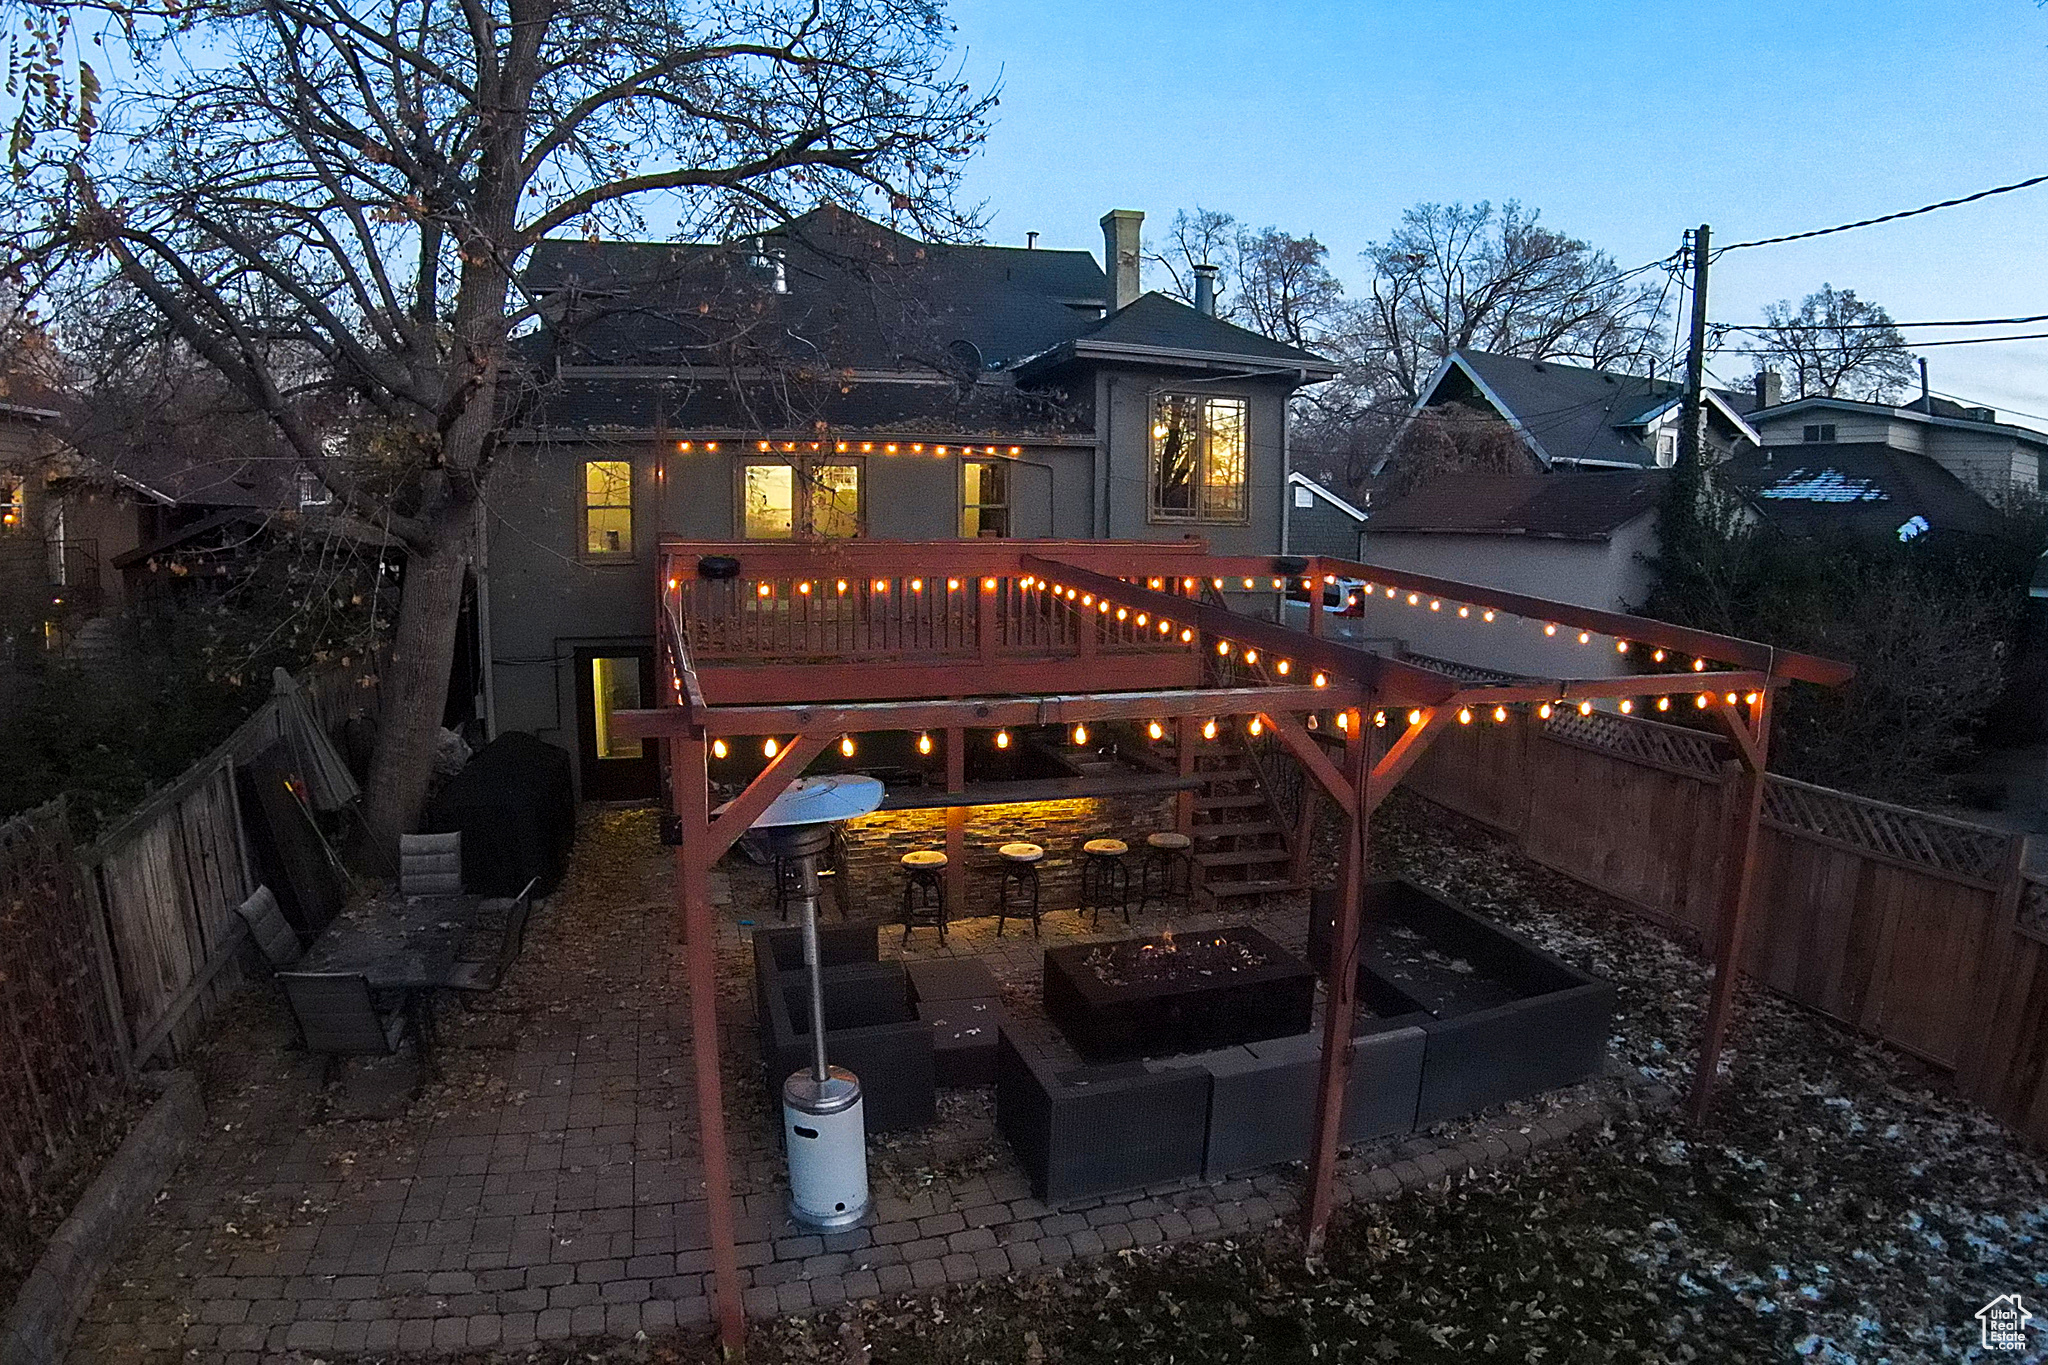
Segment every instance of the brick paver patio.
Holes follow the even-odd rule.
[[[539,913],[510,983],[475,1012],[445,1010],[436,1065],[416,1095],[391,1100],[384,1118],[346,1118],[348,1099],[378,1075],[356,1066],[341,1094],[319,1090],[320,1063],[289,1047],[290,1025],[280,1005],[259,991],[226,1015],[200,1058],[211,1130],[102,1287],[71,1354],[72,1361],[223,1361],[524,1346],[535,1341],[633,1337],[708,1323],[708,1237],[697,1149],[691,1046],[672,922],[671,862],[656,845],[651,812],[590,812],[569,881]],[[874,1211],[862,1227],[821,1238],[787,1220],[782,1165],[756,1056],[747,922],[769,917],[767,873],[742,866],[721,885],[720,1006],[747,1310],[767,1316],[1181,1239],[1219,1236],[1265,1225],[1294,1209],[1298,1166],[1214,1184],[1191,1181],[1050,1208],[1038,1202],[995,1128],[991,1090],[943,1091],[935,1128],[870,1142]],[[1347,1153],[1340,1170],[1354,1197],[1372,1197],[1546,1146],[1607,1111],[1617,1087],[1601,1082],[1405,1141]],[[992,919],[957,922],[945,949],[921,929],[908,952],[979,956],[1002,981],[1008,1007],[1041,1046],[1061,1046],[1037,1008],[1040,949],[1090,938],[1073,912],[1052,912],[1038,944],[1015,927],[998,941]],[[1140,915],[1135,932],[1251,921],[1295,951],[1305,939],[1305,905],[1290,897],[1251,913]],[[1133,932],[1106,920],[1101,938]]]

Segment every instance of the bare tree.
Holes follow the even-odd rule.
[[[30,147],[7,194],[15,268],[33,279],[54,269],[88,285],[118,277],[143,298],[173,334],[245,392],[337,499],[403,539],[409,558],[365,812],[373,836],[386,845],[414,819],[425,792],[477,512],[495,462],[510,334],[539,311],[517,286],[517,268],[533,244],[552,234],[643,235],[653,214],[685,236],[723,235],[784,221],[818,202],[866,205],[937,238],[969,234],[976,224],[951,206],[958,165],[981,141],[994,96],[973,92],[948,65],[948,26],[931,0],[454,0],[231,0],[144,21],[114,0],[43,7],[130,29],[132,74],[106,103],[104,126],[83,151]],[[321,388],[350,413],[351,442],[307,419],[303,395]]]
[[[1888,401],[1913,382],[1916,370],[1904,338],[1884,308],[1824,282],[1820,290],[1805,297],[1796,310],[1785,299],[1767,307],[1759,345],[1754,349],[1759,369],[1775,369],[1791,376],[1795,397],[1822,396]]]
[[[1403,429],[1383,470],[1382,496],[1390,499],[1402,496],[1444,473],[1516,474],[1541,472],[1541,464],[1518,435],[1496,415],[1453,404],[1420,411]]]
[[[1342,284],[1327,267],[1327,248],[1313,236],[1296,236],[1270,226],[1255,232],[1245,228],[1231,215],[1198,207],[1177,213],[1169,226],[1166,248],[1147,257],[1168,274],[1171,293],[1191,303],[1195,296],[1193,266],[1207,264],[1219,268],[1216,315],[1267,336],[1310,351],[1328,344],[1345,325],[1346,307]]]

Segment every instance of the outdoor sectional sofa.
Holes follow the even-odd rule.
[[[1040,1200],[1053,1203],[1195,1175],[1202,1170],[1210,1087],[1208,1073],[1194,1066],[1151,1067],[1140,1061],[1068,1068],[1019,1047],[1006,1026],[999,1034],[996,1062],[997,1123],[1020,1159]]]
[[[936,1115],[932,1029],[916,1016],[903,963],[877,961],[876,928],[872,923],[819,928],[828,1062],[852,1071],[861,1080],[866,1128],[871,1132],[916,1128],[930,1124]],[[764,1080],[773,1113],[780,1114],[782,1085],[790,1075],[811,1065],[810,1007],[799,930],[769,929],[755,932],[756,999]]]
[[[1415,1122],[1417,1127],[1585,1080],[1602,1072],[1614,1003],[1614,987],[1567,964],[1526,939],[1404,879],[1376,879],[1368,884],[1364,920],[1367,940],[1357,975],[1361,1003],[1385,1017],[1420,1012],[1425,1048]],[[1389,950],[1400,941],[1388,935],[1399,932],[1463,968],[1489,992],[1476,1000],[1432,999],[1412,968]],[[1319,889],[1313,894],[1308,957],[1320,970],[1328,960],[1337,892]]]

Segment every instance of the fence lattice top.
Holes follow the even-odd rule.
[[[1774,775],[1765,787],[1763,814],[1767,820],[1910,864],[1985,883],[1996,883],[2013,838],[2010,833],[1881,803]]]
[[[1537,680],[1529,677],[1493,670],[1470,664],[1403,650],[1401,657],[1402,661],[1444,675],[1462,683],[1495,686],[1526,684]]]
[[[1668,725],[1621,716],[1597,709],[1584,716],[1569,708],[1560,708],[1545,724],[1550,735],[1632,759],[1702,776],[1715,777],[1727,755],[1721,741],[1713,736]]]
[[[2022,883],[2020,900],[2017,911],[2017,924],[2021,931],[2048,943],[2048,882],[2027,878]]]

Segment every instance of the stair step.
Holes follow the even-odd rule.
[[[1267,804],[1264,794],[1258,791],[1244,793],[1222,793],[1197,797],[1193,807],[1198,811],[1226,809],[1239,809]]]
[[[1207,839],[1229,837],[1247,837],[1277,835],[1282,832],[1279,825],[1270,821],[1254,821],[1237,823],[1194,824],[1189,830],[1194,839]]]
[[[1243,881],[1227,881],[1206,884],[1202,889],[1214,899],[1240,896],[1284,894],[1301,891],[1305,885],[1289,880],[1247,880]]]
[[[1265,847],[1194,854],[1194,864],[1206,870],[1211,868],[1287,862],[1290,857],[1289,851],[1283,847]]]

